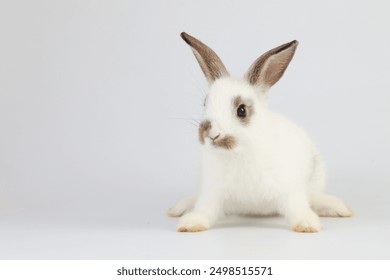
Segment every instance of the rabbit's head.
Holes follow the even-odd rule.
[[[235,79],[230,76],[224,65],[216,53],[207,46],[195,38],[183,32],[181,36],[186,43],[190,45],[201,68],[209,83],[210,88],[207,96],[205,100],[205,109],[202,122],[199,127],[199,139],[202,144],[218,149],[229,150],[235,150],[251,138],[251,134],[257,129],[259,118],[261,121],[261,115],[267,111],[266,107],[265,92],[281,78],[292,58],[299,42],[293,41],[275,48],[267,52],[261,56],[254,62],[245,75],[243,79]]]

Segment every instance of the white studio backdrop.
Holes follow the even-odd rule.
[[[390,34],[389,4],[384,1],[74,1],[0,1],[0,259],[52,258],[133,258],[137,259],[190,258],[390,258],[389,245],[385,238],[389,233],[390,85],[389,73],[390,57]],[[281,81],[270,91],[270,106],[303,126],[317,143],[327,162],[329,173],[329,192],[340,196],[357,212],[356,218],[324,221],[325,231],[312,237],[293,234],[280,219],[240,219],[228,221],[218,229],[198,235],[182,235],[175,232],[176,221],[165,217],[165,211],[181,198],[196,190],[199,170],[199,147],[195,123],[201,116],[203,99],[207,91],[206,81],[192,53],[179,36],[183,30],[207,43],[217,52],[233,75],[240,76],[259,55],[276,46],[295,39],[300,42],[295,56]],[[303,243],[303,248],[317,248],[296,253]],[[365,244],[362,250],[356,250],[356,244]]]

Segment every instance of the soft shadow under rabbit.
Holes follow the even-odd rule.
[[[325,169],[322,157],[304,130],[284,117],[271,111],[268,107],[266,98],[268,91],[282,76],[294,55],[299,42],[293,41],[270,50],[256,60],[242,79],[232,78],[215,52],[195,38],[183,32],[181,36],[192,49],[210,85],[209,92],[206,99],[203,119],[199,127],[199,140],[202,145],[202,163],[200,188],[197,194],[183,200],[167,212],[171,216],[182,216],[179,222],[178,231],[185,232],[194,232],[206,230],[211,227],[222,214],[282,214],[292,229],[298,232],[318,232],[321,227],[318,216],[349,217],[354,213],[338,198],[324,193],[325,181]]]

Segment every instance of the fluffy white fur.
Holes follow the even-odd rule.
[[[269,110],[266,98],[267,91],[263,88],[251,85],[246,79],[236,79],[229,77],[224,77],[216,80],[211,84],[205,107],[203,119],[211,121],[212,127],[209,133],[209,137],[231,135],[237,140],[237,144],[231,151],[212,145],[210,138],[206,137],[205,143],[202,147],[202,163],[200,188],[197,194],[180,202],[168,212],[170,216],[182,216],[179,222],[178,231],[186,231],[190,232],[205,230],[213,226],[219,217],[226,214],[258,214],[262,215],[279,214],[283,215],[292,229],[299,232],[316,232],[320,230],[321,226],[318,215],[323,216],[351,216],[352,212],[342,201],[337,198],[324,193],[325,181],[325,171],[323,159],[304,130],[284,117]],[[238,96],[253,101],[254,113],[247,125],[243,125],[236,116],[232,105],[233,99]]]

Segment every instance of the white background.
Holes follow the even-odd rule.
[[[390,33],[389,4],[385,1],[69,1],[0,1],[0,259],[390,259],[390,254],[390,173],[390,97]],[[270,93],[270,106],[303,126],[315,140],[327,161],[329,173],[328,191],[339,196],[357,213],[352,219],[322,219],[324,230],[317,234],[300,234],[290,231],[282,218],[228,217],[208,232],[189,234],[175,232],[177,220],[166,217],[166,209],[196,190],[199,167],[197,129],[192,123],[201,117],[203,97],[207,92],[207,84],[189,48],[178,36],[183,31],[198,37],[218,53],[232,74],[241,75],[258,56],[269,49],[294,39],[301,41],[297,52],[285,75]]]

